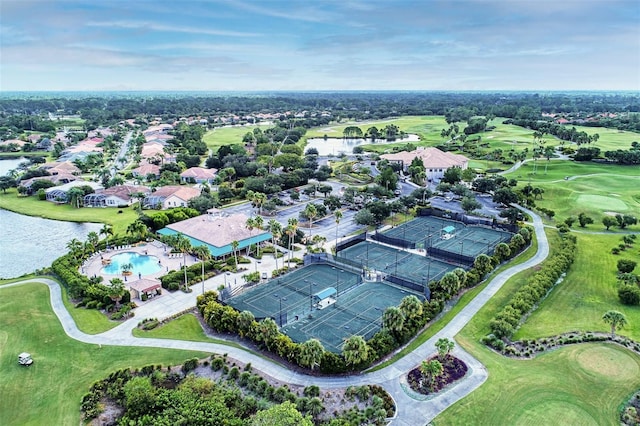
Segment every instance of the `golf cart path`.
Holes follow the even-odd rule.
[[[488,376],[485,366],[457,345],[452,353],[467,364],[469,371],[463,379],[453,386],[430,399],[425,400],[408,389],[405,379],[406,374],[421,363],[425,359],[435,354],[435,342],[441,338],[453,339],[472,318],[498,291],[512,276],[540,263],[548,256],[549,247],[541,218],[533,212],[517,206],[531,216],[538,243],[538,249],[534,256],[521,264],[515,265],[496,275],[482,291],[466,306],[440,331],[409,354],[390,365],[375,372],[356,374],[348,376],[312,376],[295,372],[284,366],[262,357],[245,349],[214,343],[134,337],[131,332],[142,318],[133,318],[115,328],[100,334],[90,335],[80,331],[62,301],[61,287],[57,282],[47,279],[36,279],[1,286],[0,289],[35,281],[46,284],[50,290],[50,297],[53,310],[58,317],[67,335],[74,339],[88,344],[161,348],[188,350],[215,353],[226,353],[230,356],[252,364],[255,369],[265,372],[279,381],[306,386],[313,384],[325,388],[341,388],[353,385],[378,384],[385,388],[394,399],[397,407],[397,414],[390,424],[394,425],[411,426],[427,424],[448,407],[480,386]]]

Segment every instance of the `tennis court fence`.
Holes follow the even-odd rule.
[[[475,260],[475,258],[471,256],[462,255],[462,254],[438,248],[434,247],[428,247],[427,250],[427,255],[439,259],[445,260],[448,262],[452,262],[468,266],[472,266]]]
[[[349,238],[339,242],[336,246],[336,253],[360,243],[361,242],[366,241],[367,237],[367,231],[361,233]]]
[[[402,287],[421,293],[423,293],[426,299],[430,301],[430,289],[426,283],[421,284],[414,281],[391,274],[385,276],[385,280],[393,283]]]
[[[310,264],[326,264],[340,268],[358,275],[360,278],[360,282],[362,281],[363,269],[363,262],[355,261],[337,256],[327,253],[315,253],[313,254],[309,254],[304,257],[304,265],[306,266]]]
[[[377,232],[370,237],[374,240],[383,243],[406,249],[416,249],[416,242],[401,238],[393,237],[381,233]]]
[[[446,211],[438,208],[428,207],[430,208],[423,208],[417,209],[417,216],[433,216],[461,222],[468,225],[479,225],[491,228],[498,228],[513,233],[517,233],[519,229],[517,225],[500,222],[494,219],[482,218],[473,216],[469,216],[463,213]]]

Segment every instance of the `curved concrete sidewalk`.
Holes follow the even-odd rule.
[[[353,385],[378,384],[385,388],[395,399],[397,406],[397,416],[392,422],[393,425],[411,426],[427,424],[448,407],[480,386],[488,378],[488,373],[481,363],[459,347],[454,350],[454,355],[463,360],[470,368],[466,377],[454,386],[433,398],[426,400],[417,399],[403,384],[406,373],[435,353],[435,342],[440,338],[453,338],[503,285],[512,276],[541,262],[548,256],[549,248],[542,221],[534,212],[519,207],[533,218],[533,225],[538,241],[538,250],[533,257],[500,273],[454,318],[439,332],[406,356],[386,368],[370,373],[337,377],[316,377],[294,372],[285,367],[246,350],[220,344],[160,339],[136,338],[132,336],[131,331],[141,319],[134,318],[113,329],[97,335],[89,335],[80,331],[62,302],[61,287],[54,281],[46,279],[29,280],[46,284],[50,290],[51,305],[68,336],[79,341],[90,344],[163,348],[189,350],[217,353],[227,353],[231,357],[250,362],[255,369],[265,372],[281,381],[305,386],[313,384],[326,388],[339,388]],[[0,289],[22,284],[26,282],[17,282],[0,287]]]

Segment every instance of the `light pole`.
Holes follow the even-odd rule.
[[[274,297],[278,298],[279,302],[279,327],[282,327],[283,323],[282,318],[282,300],[286,301],[288,300],[284,297],[279,297],[278,294],[274,294]]]
[[[460,256],[462,256],[463,252],[463,245],[464,241],[460,241],[459,243],[461,248],[460,249]]]
[[[305,279],[304,282],[306,283],[308,282],[309,284],[309,289],[310,307],[310,315],[313,307],[313,303],[312,286],[312,282],[309,281],[310,280]]]

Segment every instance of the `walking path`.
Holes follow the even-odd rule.
[[[199,292],[181,294],[175,297],[175,303],[160,307],[153,305],[161,300],[137,308],[136,317],[106,332],[91,336],[80,331],[62,302],[61,289],[57,282],[46,279],[36,280],[49,286],[52,307],[68,336],[79,341],[90,344],[163,348],[191,350],[215,353],[227,353],[231,357],[250,362],[255,369],[262,371],[283,382],[306,386],[313,384],[325,388],[341,388],[353,385],[376,384],[383,386],[395,400],[397,407],[397,414],[391,425],[412,426],[426,424],[451,405],[477,388],[486,380],[488,373],[482,364],[457,345],[452,354],[465,362],[470,369],[466,377],[451,388],[428,400],[416,399],[412,391],[407,391],[403,383],[407,372],[419,365],[421,361],[435,354],[435,342],[441,338],[453,339],[471,319],[512,276],[541,262],[548,256],[549,248],[542,221],[538,215],[531,211],[520,207],[533,218],[533,225],[538,241],[538,250],[533,257],[500,273],[454,318],[440,331],[409,354],[389,366],[374,372],[341,377],[316,377],[292,371],[286,367],[259,356],[247,350],[221,344],[175,340],[136,338],[130,333],[142,318],[163,317],[170,311],[177,313],[193,306],[195,297]],[[205,285],[207,289],[218,283],[210,280]],[[25,283],[19,282],[0,287],[4,288]]]

